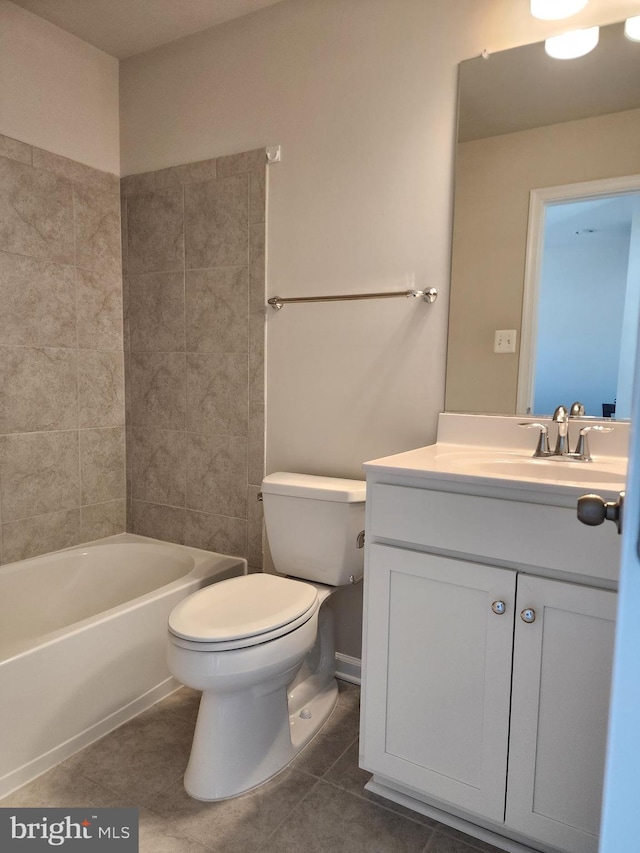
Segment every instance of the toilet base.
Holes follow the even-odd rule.
[[[322,727],[336,707],[338,696],[338,689],[337,682],[333,678],[333,684],[328,684],[309,701],[289,715],[290,732],[292,745],[294,752],[293,758],[306,746]],[[292,703],[290,699],[289,710],[291,711]]]
[[[272,778],[289,764],[320,730],[335,708],[338,696],[337,682],[334,678],[302,705],[300,701],[308,692],[308,685],[303,682],[288,691],[284,688],[268,696],[262,696],[257,704],[255,696],[235,695],[231,704],[228,695],[220,708],[220,696],[203,693],[191,754],[184,778],[185,791],[192,797],[202,801],[217,801],[231,798],[250,791]],[[228,720],[233,719],[233,728],[243,737],[228,739],[225,744],[211,743],[211,734],[219,729],[220,720],[225,719],[225,735],[232,735]],[[266,731],[264,720],[284,721],[287,725],[278,725],[274,731]],[[259,708],[265,713],[259,720],[255,712]],[[262,751],[261,759],[256,765],[256,755]],[[268,742],[268,750],[261,749]]]
[[[249,791],[270,779],[286,767],[320,730],[334,709],[338,699],[338,688],[334,673],[334,648],[331,610],[321,608],[315,642],[302,662],[293,663],[289,669],[258,684],[235,691],[203,690],[189,762],[184,777],[184,788],[191,797],[204,801],[216,801],[230,798]]]

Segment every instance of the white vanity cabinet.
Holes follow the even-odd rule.
[[[615,625],[616,593],[522,574],[518,576],[507,790],[505,824],[527,836],[574,853],[597,851],[606,745],[607,723]],[[520,614],[529,610],[536,614],[534,623],[522,622]]]
[[[368,769],[495,820],[503,820],[509,712],[516,572],[383,545],[373,544],[370,550],[367,584],[368,614],[366,693],[365,761]],[[500,617],[491,610],[492,601],[503,601],[506,610]]]
[[[615,530],[582,528],[567,500],[563,506],[514,499],[518,493],[465,494],[429,480],[407,479],[374,471],[368,475],[361,765],[374,774],[371,789],[509,849],[597,853],[616,601],[615,584],[619,553]]]

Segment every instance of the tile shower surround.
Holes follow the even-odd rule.
[[[125,524],[125,465],[124,364],[122,323],[122,283],[118,178],[12,139],[0,135],[0,482],[1,562],[6,563],[124,530]]]
[[[253,568],[262,566],[261,509],[257,496],[264,469],[264,344],[265,150],[185,165],[122,179],[0,135],[0,394],[0,562],[6,563],[122,531],[129,520],[129,529],[164,539],[247,556]],[[122,268],[126,271],[124,329]]]
[[[124,342],[126,366],[127,466],[129,485],[128,529],[137,533],[248,558],[251,567],[262,567],[262,510],[257,498],[264,471],[265,190],[266,158],[264,149],[249,152],[127,177],[122,180],[122,233],[125,306]]]

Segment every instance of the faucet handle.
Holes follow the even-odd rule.
[[[575,454],[577,456],[583,461],[590,462],[592,459],[590,452],[588,440],[588,432],[593,431],[604,433],[614,431],[613,427],[598,425],[587,425],[580,429],[578,442],[576,447]]]
[[[537,428],[540,430],[539,440],[533,455],[536,458],[550,455],[550,451],[548,435],[548,426],[545,424],[537,422],[521,422],[517,425],[528,429]]]
[[[569,417],[572,418],[585,417],[585,408],[583,404],[577,401],[571,405],[569,412]]]
[[[604,433],[614,431],[614,427],[607,426],[601,425],[588,425],[581,428],[580,431],[580,435],[585,434],[591,431],[595,431]]]

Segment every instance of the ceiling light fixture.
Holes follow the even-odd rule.
[[[626,19],[625,27],[624,29],[625,35],[629,40],[640,42],[640,15]]]
[[[582,10],[587,4],[589,0],[531,0],[530,7],[532,16],[544,20],[557,20],[569,17]]]
[[[548,55],[556,59],[573,59],[586,55],[597,46],[599,39],[599,26],[567,32],[563,34],[546,39],[545,44],[545,50]]]

